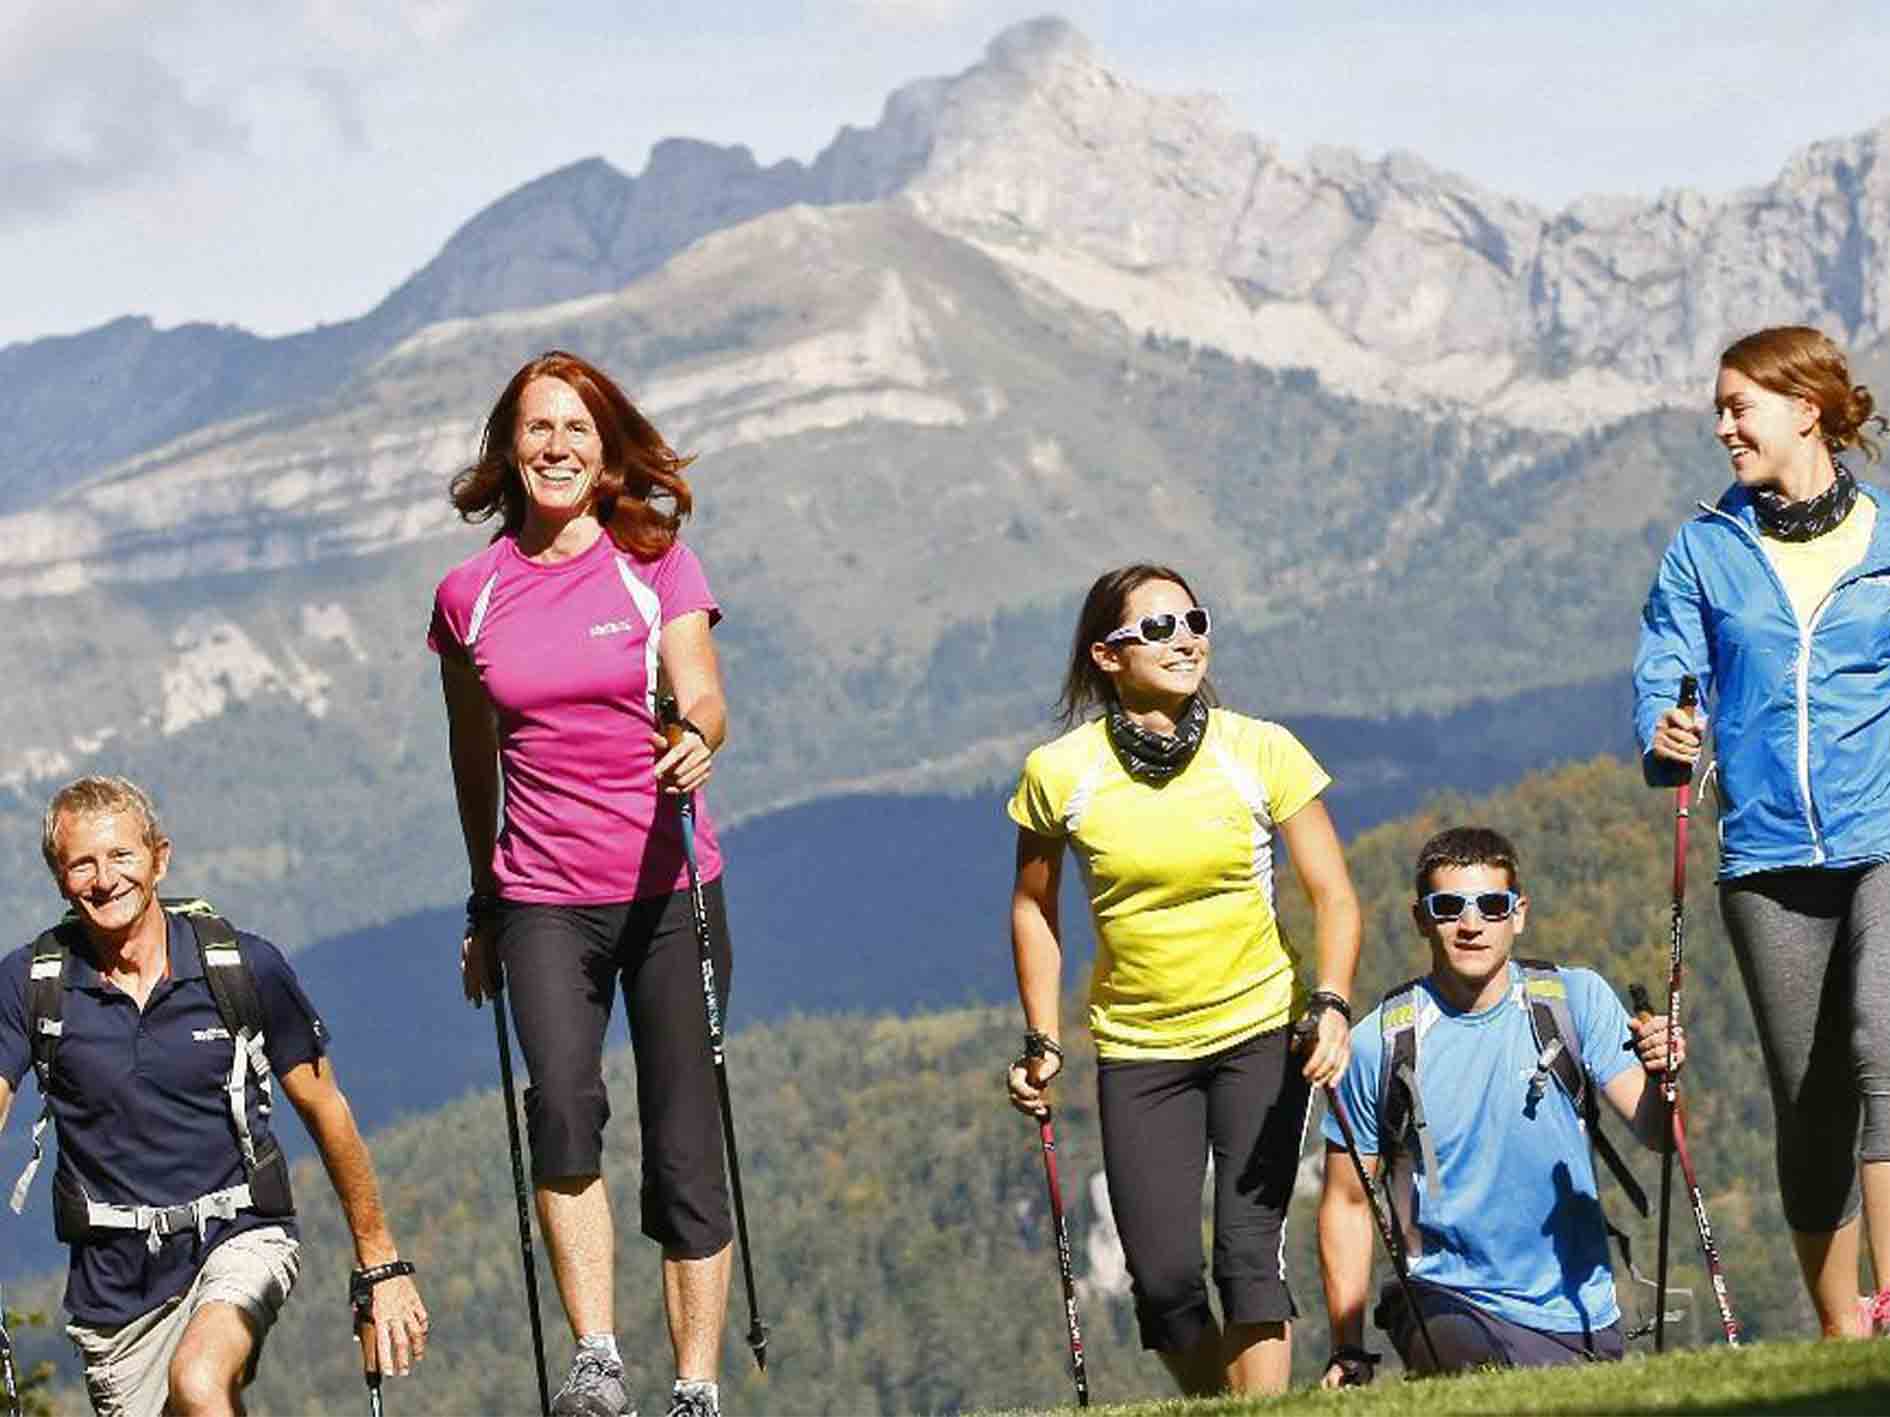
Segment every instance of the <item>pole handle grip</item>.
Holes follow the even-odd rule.
[[[1684,674],[1681,678],[1679,686],[1679,694],[1677,706],[1681,708],[1693,708],[1698,706],[1698,678],[1692,674]]]
[[[1635,983],[1630,986],[1630,999],[1635,1015],[1641,1018],[1652,1017],[1654,1012],[1650,995],[1644,986],[1639,983]]]
[[[668,745],[673,748],[681,741],[684,731],[680,721],[680,713],[676,698],[668,692],[663,692],[656,697],[655,704],[657,718]]]

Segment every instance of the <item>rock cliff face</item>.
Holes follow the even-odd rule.
[[[1315,150],[1300,164],[1238,128],[1217,99],[1149,96],[1109,72],[1081,36],[1058,20],[1039,20],[1006,31],[974,70],[900,91],[874,135],[844,135],[822,162],[853,161],[834,190],[872,192],[874,175],[911,172],[899,190],[929,222],[983,240],[1080,302],[1114,310],[1132,323],[1231,347],[1274,364],[1308,364],[1341,388],[1397,401],[1441,395],[1527,421],[1561,422],[1571,401],[1590,423],[1671,398],[1693,400],[1717,350],[1739,332],[1765,323],[1813,322],[1853,345],[1872,346],[1890,335],[1890,167],[1882,161],[1890,126],[1803,151],[1772,184],[1717,200],[1683,190],[1649,201],[1593,198],[1551,215],[1397,152],[1375,163],[1343,150]],[[1180,273],[1213,276],[1250,306],[1245,330],[1229,329],[1224,297],[1175,302]]]

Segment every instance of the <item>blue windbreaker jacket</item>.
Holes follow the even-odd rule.
[[[1736,485],[1679,530],[1662,559],[1643,611],[1643,625],[1634,671],[1636,732],[1649,785],[1674,785],[1685,773],[1648,753],[1658,716],[1676,702],[1681,674],[1695,673],[1713,728],[1719,767],[1721,879],[1787,867],[1849,867],[1890,859],[1890,507],[1879,488],[1861,487],[1878,508],[1872,538],[1862,561],[1842,576],[1802,630],[1782,582],[1763,551],[1750,493]]]

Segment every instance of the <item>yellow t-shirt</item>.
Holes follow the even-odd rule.
[[[1288,730],[1277,724],[1215,708],[1200,747],[1186,768],[1160,787],[1133,777],[1122,766],[1099,719],[1032,751],[1007,812],[1034,835],[1068,840],[1082,870],[1099,944],[1088,1011],[1099,1056],[1109,1059],[1180,1059],[1215,1053],[1292,1019],[1297,962],[1283,939],[1275,916],[1272,829],[1316,798],[1332,780]]]
[[[1863,559],[1874,529],[1876,506],[1869,496],[1859,495],[1849,515],[1837,527],[1809,541],[1789,542],[1762,535],[1761,544],[1784,585],[1802,628],[1840,577]]]

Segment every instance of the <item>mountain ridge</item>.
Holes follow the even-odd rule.
[[[429,262],[359,318],[269,340],[226,325],[157,329],[140,317],[0,349],[0,380],[35,452],[93,469],[197,427],[289,398],[320,398],[426,324],[608,293],[654,270],[700,237],[790,206],[899,201],[942,230],[977,241],[1036,279],[1145,333],[1214,344],[1275,367],[1310,366],[1341,391],[1415,406],[1442,397],[1511,421],[1580,429],[1676,400],[1684,402],[1729,334],[1758,323],[1827,322],[1844,341],[1870,347],[1890,337],[1890,167],[1882,159],[1890,124],[1800,149],[1773,180],[1716,199],[1682,188],[1650,198],[1582,197],[1553,214],[1397,151],[1374,160],[1347,149],[1315,145],[1298,164],[1237,124],[1223,99],[1147,94],[1119,77],[1067,21],[1044,16],[1003,30],[970,69],[896,87],[871,128],[843,127],[813,160],[758,165],[749,149],[673,137],[655,144],[641,173],[630,177],[599,156],[578,160],[498,198],[462,225]],[[71,434],[59,416],[74,379],[126,410],[109,433]],[[37,494],[18,483],[0,490],[0,512]],[[1041,260],[1045,244],[1067,259]]]

